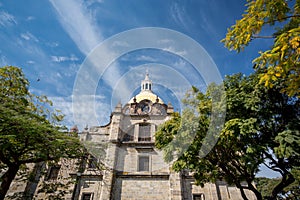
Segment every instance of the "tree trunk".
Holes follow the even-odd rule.
[[[2,175],[1,179],[0,194],[0,200],[2,200],[4,199],[7,192],[11,184],[17,173],[19,169],[20,165],[13,165],[9,166],[7,171]]]
[[[248,199],[241,184],[238,180],[235,184],[236,184],[237,188],[239,188],[241,195],[244,200],[248,200]]]
[[[245,193],[243,188],[239,188],[241,193],[241,195],[244,200],[248,200],[248,199]]]
[[[283,191],[283,189],[295,181],[295,179],[292,174],[288,173],[286,174],[282,177],[282,178],[281,182],[274,188],[272,192],[272,197],[271,195],[270,199],[276,199],[277,195],[282,191]]]
[[[262,199],[262,194],[257,190],[255,186],[254,186],[250,183],[248,183],[249,188],[255,195],[257,199],[258,200],[262,200],[263,198]]]

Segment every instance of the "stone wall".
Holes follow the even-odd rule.
[[[170,199],[170,187],[169,180],[166,178],[160,177],[162,178],[157,178],[153,177],[143,178],[139,177],[139,178],[130,177],[126,178],[127,177],[116,178],[115,186],[113,192],[113,200],[153,200],[153,199],[158,200],[165,200]]]
[[[188,177],[183,177],[183,195],[185,200],[193,200],[193,195],[203,195],[204,198],[205,196],[205,200],[243,200],[242,195],[241,197],[240,191],[237,187],[232,185],[228,185],[225,181],[216,181],[216,183],[206,183],[203,187],[196,185],[192,176],[186,176]],[[249,200],[256,200],[254,193],[248,190],[244,190]]]

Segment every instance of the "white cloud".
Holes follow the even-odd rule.
[[[61,113],[65,115],[64,122],[63,120],[64,125],[69,126],[67,127],[72,127],[74,125],[74,121],[72,117],[73,115],[71,99],[70,97],[48,97],[53,103],[53,108],[57,109],[61,111]]]
[[[122,84],[117,87],[117,84],[120,79],[122,79],[122,77],[119,71],[119,69],[120,67],[118,63],[113,63],[108,67],[103,75],[102,79],[109,85],[111,86],[112,90],[117,90],[119,91],[116,98],[118,98],[118,102],[120,100],[130,92],[126,82]]]
[[[59,43],[57,42],[47,42],[46,45],[53,48],[54,47],[58,47],[59,45]]]
[[[30,40],[30,37],[26,34],[22,34],[20,35],[22,39],[23,38],[25,40]]]
[[[191,21],[188,17],[188,15],[183,7],[177,3],[174,3],[170,8],[171,15],[175,22],[181,26],[188,30],[189,29],[189,25]]]
[[[97,24],[93,17],[92,18],[91,12],[86,5],[82,0],[70,0],[66,1],[54,0],[50,0],[53,6],[57,10],[58,18],[63,27],[73,40],[82,53],[86,55],[90,53],[103,39],[101,32],[101,28]],[[88,57],[89,62],[93,64],[95,68],[104,67],[108,66],[98,66],[99,59],[110,59],[115,57],[114,52],[106,48],[101,55],[95,57],[91,56]],[[113,80],[120,76],[119,69],[116,63],[116,66],[112,66],[110,70],[112,73],[111,79],[106,77],[105,81],[113,88],[114,84]],[[64,61],[67,59],[64,57],[52,57],[52,60],[58,62]],[[126,42],[121,41],[116,45],[126,45]],[[98,77],[95,77],[95,80],[98,80]],[[90,75],[93,76],[93,74]]]
[[[100,125],[104,125],[110,121],[107,120],[109,120],[108,116],[110,115],[110,106],[103,102],[104,98],[106,97],[100,95],[90,96],[84,96],[84,95],[80,97],[84,100],[84,104],[83,105],[74,107],[72,103],[72,98],[71,96],[65,97],[61,97],[53,96],[48,98],[53,102],[53,108],[60,110],[63,115],[64,113],[65,117],[63,122],[65,126],[71,127],[77,125],[79,129],[79,130],[83,130],[83,128],[87,125],[91,126]],[[77,116],[77,120],[75,121],[79,124],[75,124],[74,118],[73,117],[74,109],[76,109],[76,113],[80,113],[80,116]],[[96,112],[96,120],[94,117]]]
[[[114,41],[112,45],[114,47],[129,47],[129,44],[127,42],[123,41]]]
[[[15,25],[17,24],[17,21],[16,21],[14,16],[6,12],[2,11],[0,11],[0,25],[6,27],[6,26]]]
[[[0,67],[6,66],[10,63],[7,58],[3,55],[0,55]],[[1,50],[0,52],[1,54]]]
[[[105,1],[103,0],[85,0],[86,5],[89,6],[94,5],[92,4],[102,3]]]
[[[80,65],[80,64],[73,62],[71,62],[68,66],[68,67],[64,72],[64,76],[67,77],[72,77],[76,76],[76,73]]]
[[[198,14],[197,21],[195,24],[195,19],[191,18],[192,14],[191,16],[186,10],[184,4],[180,4],[177,2],[173,3],[170,7],[170,14],[173,20],[181,27],[182,27],[187,30],[193,30],[199,28],[194,26],[196,25],[199,26],[203,29],[201,30],[206,32],[211,36],[212,36],[216,38],[216,40],[220,40],[220,37],[224,37],[223,35],[219,35],[216,31],[216,26],[213,22],[210,15],[208,15],[208,12],[212,13],[212,12],[220,14],[225,10],[221,11],[219,9],[223,6],[217,6],[216,3],[217,2],[213,1],[209,1],[209,2],[204,1],[200,1],[202,5],[198,10]],[[217,4],[220,5],[221,2],[218,2]]]
[[[85,124],[96,125],[100,123],[106,122],[111,110],[116,105],[108,105],[92,97],[94,91],[91,85],[95,86],[99,80],[101,74],[103,79],[114,91],[116,83],[121,77],[120,67],[116,61],[108,66],[99,65],[99,63],[110,63],[114,61],[115,57],[115,52],[107,47],[102,47],[102,51],[98,55],[96,46],[101,43],[104,39],[101,32],[101,27],[97,25],[95,18],[93,18],[90,5],[97,1],[90,1],[90,4],[82,0],[49,0],[56,11],[58,19],[64,29],[72,39],[82,53],[86,55],[90,54],[84,62],[88,65],[86,71],[82,71],[79,69],[78,73],[81,72],[85,75],[80,76],[81,79],[77,77],[76,82],[84,81],[75,90],[76,98],[69,102],[71,104],[76,107],[76,110],[69,110],[69,114],[74,115],[74,119],[79,127],[85,126]],[[51,59],[55,62],[62,62],[67,60],[68,58],[64,56],[52,56]],[[125,84],[121,86],[119,96],[121,97],[128,92],[128,88]],[[115,45],[127,46],[126,42],[121,41],[114,44]],[[89,94],[90,96],[87,100],[80,97],[84,94]],[[101,113],[101,117],[97,115]],[[97,116],[95,120],[93,116]]]
[[[93,17],[87,8],[82,1],[78,0],[67,0],[63,1],[59,0],[49,0],[57,12],[58,18],[63,27],[70,36],[82,53],[86,55],[97,45],[103,40],[101,33]]]
[[[68,57],[69,56],[51,56],[51,61],[61,63],[59,62],[72,61],[77,61],[79,60],[76,56],[72,54],[72,55]]]
[[[28,62],[27,60],[27,64],[35,64],[35,61],[29,60]]]
[[[184,56],[188,53],[184,50],[180,50],[182,51],[179,50],[176,50],[173,46],[169,46],[169,47],[164,48],[161,50],[168,51],[169,51],[173,53],[181,56]]]
[[[158,60],[150,56],[142,55],[140,56],[139,56],[135,59],[138,61],[144,61],[155,62]]]
[[[164,39],[157,41],[162,44],[171,43],[173,43],[173,40],[167,39]]]
[[[61,73],[57,72],[56,71],[56,76],[60,78],[62,78],[62,77]]]
[[[176,60],[173,65],[175,68],[180,68],[178,69],[182,68],[186,68],[187,67],[187,63],[182,59],[178,59],[180,60]]]
[[[22,39],[29,41],[29,40],[33,40],[34,42],[38,42],[39,41],[34,35],[27,31],[26,33],[21,33],[20,35]]]
[[[37,45],[37,43],[28,42],[28,40],[24,39],[26,38],[30,36],[26,35],[25,34],[25,38],[22,38],[23,39],[17,37],[14,42],[14,45],[18,48],[22,49],[22,52],[25,54],[27,54],[27,57],[34,58],[35,60],[37,57],[40,62],[44,62],[40,64],[48,64],[48,60],[49,60],[47,55],[40,46]],[[30,42],[33,39],[29,39]]]
[[[35,20],[35,17],[33,16],[28,16],[26,19],[26,21],[30,21]]]

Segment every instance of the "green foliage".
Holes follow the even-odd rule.
[[[297,130],[293,132],[290,130],[286,130],[282,132],[278,134],[279,135],[275,137],[275,141],[280,145],[274,148],[276,155],[281,158],[288,158],[296,156],[296,157],[300,157],[300,135],[298,130],[297,132]]]
[[[174,138],[174,137],[177,133],[178,130],[176,129],[180,126],[177,126],[180,124],[181,118],[178,112],[176,112],[172,114],[172,118],[166,122],[165,122],[163,126],[159,127],[158,131],[156,134],[156,147],[159,149],[161,149],[171,142]]]
[[[271,195],[272,193],[273,188],[280,183],[280,178],[274,178],[272,179],[263,177],[259,177],[255,179],[256,186],[257,188],[261,193],[263,197],[266,197]]]
[[[291,184],[282,190],[282,191],[278,196],[277,198],[279,199],[286,200],[299,200],[300,198],[300,172],[299,168],[295,168],[290,172],[294,174],[295,180],[295,182]],[[261,192],[262,196],[268,198],[266,197],[271,196],[272,192],[272,189],[281,182],[282,179],[280,178],[271,178],[259,177],[255,179],[256,186],[259,191]]]
[[[300,27],[300,1],[298,0],[287,1],[283,0],[252,0],[246,5],[247,8],[241,19],[236,21],[236,24],[229,29],[226,37],[222,40],[227,48],[240,52],[242,50],[255,38],[265,38],[267,37],[257,35],[262,31],[262,27],[274,28],[273,34],[270,38],[274,38],[274,43],[270,50],[264,52],[260,52],[260,56],[253,61],[257,67],[264,70],[260,77],[260,82],[266,86],[272,88],[278,80],[286,86],[280,91],[284,92],[290,96],[300,95]]]
[[[38,193],[44,193],[45,195],[45,199],[50,200],[62,200],[66,199],[64,195],[69,194],[73,191],[71,189],[70,191],[70,186],[76,181],[72,180],[68,179],[70,178],[65,178],[65,180],[61,180],[57,181],[58,180],[52,181],[45,181],[38,190]]]
[[[63,157],[73,158],[81,155],[82,149],[78,138],[71,135],[63,130],[63,126],[59,125],[63,116],[56,111],[51,111],[51,102],[44,96],[36,96],[30,93],[29,89],[29,83],[22,72],[18,67],[6,67],[0,68],[0,162],[7,170],[1,178],[2,180],[0,191],[0,196],[4,197],[12,179],[15,175],[11,174],[10,169],[13,169],[13,173],[16,173],[22,165],[29,163],[35,163],[52,160],[57,161]]]
[[[272,188],[272,198],[275,198],[286,187],[292,183],[294,178],[290,171],[299,165],[299,129],[300,121],[299,110],[300,100],[295,97],[290,97],[280,92],[283,86],[279,84],[270,89],[266,89],[263,85],[258,85],[259,77],[259,72],[249,76],[245,76],[238,74],[226,77],[224,84],[226,91],[227,103],[226,120],[219,136],[219,140],[206,157],[202,158],[200,150],[207,144],[204,139],[211,123],[212,95],[219,87],[215,85],[209,86],[205,94],[194,88],[188,93],[187,97],[183,101],[187,107],[180,116],[177,113],[174,118],[162,125],[156,133],[156,146],[164,151],[165,159],[168,161],[174,160],[174,155],[177,155],[177,159],[173,164],[173,169],[179,171],[185,169],[191,170],[194,174],[197,184],[203,185],[207,182],[214,181],[218,179],[226,180],[230,184],[234,184],[241,190],[242,196],[245,189],[250,189],[255,193],[258,199],[262,198],[260,193],[253,184],[253,182],[261,164],[265,164],[270,168],[282,174],[282,178],[279,184]],[[173,140],[183,141],[188,140],[190,145],[186,148],[185,143],[174,143]],[[240,185],[244,181],[247,185]]]

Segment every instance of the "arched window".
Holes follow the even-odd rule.
[[[145,88],[147,91],[148,87],[148,83],[146,83]]]

